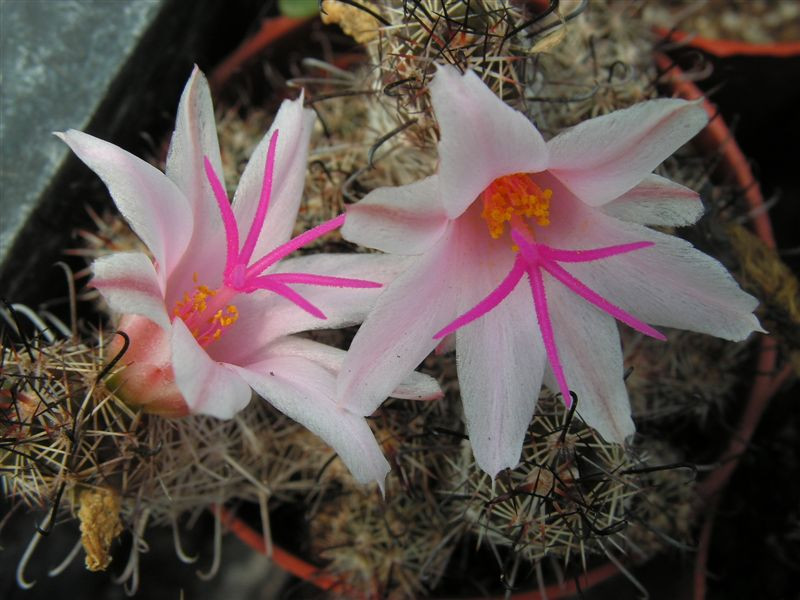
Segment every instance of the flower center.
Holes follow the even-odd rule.
[[[220,338],[224,330],[232,325],[237,321],[239,314],[237,307],[229,302],[237,292],[225,286],[214,291],[205,285],[196,285],[192,294],[185,293],[182,300],[177,302],[173,311],[173,316],[182,319],[198,342],[203,348]],[[197,284],[197,274],[195,273],[193,279]]]
[[[505,223],[524,218],[534,220],[537,225],[546,226],[550,224],[550,200],[552,196],[552,189],[546,189],[542,190],[526,173],[516,173],[495,179],[483,192],[483,210],[480,216],[486,221],[490,235],[496,240],[504,234]]]

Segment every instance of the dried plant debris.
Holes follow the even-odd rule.
[[[335,0],[322,0],[320,10],[322,22],[326,24],[338,24],[345,33],[359,43],[365,43],[375,39],[378,35],[379,21],[368,7],[361,8]]]
[[[106,569],[112,560],[109,553],[112,542],[121,534],[123,529],[120,520],[120,498],[114,490],[102,487],[94,489],[84,489],[79,496],[79,503],[78,518],[80,522],[81,542],[86,554],[86,568],[91,571],[101,571]]]

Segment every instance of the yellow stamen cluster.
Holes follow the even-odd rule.
[[[203,312],[207,309],[207,300],[216,295],[216,291],[211,289],[204,285],[198,285],[195,292],[190,297],[188,293],[184,293],[183,299],[177,302],[173,312],[174,316],[182,317]]]
[[[213,340],[219,339],[224,328],[228,327],[238,320],[239,314],[237,307],[234,305],[228,305],[223,314],[223,309],[219,309],[210,320],[213,331],[209,338]]]
[[[483,191],[483,200],[484,206],[481,216],[486,221],[491,237],[497,239],[503,235],[505,223],[511,221],[515,216],[533,219],[540,226],[549,226],[550,200],[553,194],[551,189],[541,189],[527,174],[517,173],[497,178]]]
[[[213,290],[204,285],[197,285],[192,295],[185,293],[182,300],[177,302],[173,311],[174,316],[182,319],[199,343],[204,346],[220,338],[224,329],[230,326],[238,320],[239,312],[236,306],[232,304],[217,308],[219,303],[212,307],[213,314],[208,318],[204,315],[209,309],[209,304],[218,293],[218,290]]]

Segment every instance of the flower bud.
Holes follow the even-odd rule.
[[[182,417],[189,414],[189,408],[176,384],[171,363],[171,351],[170,340],[167,334],[159,325],[144,317],[137,315],[124,315],[121,320],[118,329],[129,337],[129,346],[119,361],[123,368],[117,371],[108,381],[108,386],[122,400],[131,407],[141,408],[144,412],[167,417]],[[116,336],[109,347],[110,356],[115,356],[123,349],[125,341],[122,335]]]

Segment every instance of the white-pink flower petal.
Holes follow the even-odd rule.
[[[415,371],[402,380],[389,395],[390,397],[409,400],[428,401],[441,399],[444,395],[437,380],[429,375]]]
[[[549,152],[548,170],[585,203],[591,206],[600,206],[624,194],[642,181],[661,162],[705,127],[708,118],[700,103],[676,99],[656,99],[583,122],[551,139],[547,144]]]
[[[297,284],[292,286],[313,304],[322,310],[327,319],[322,320],[302,311],[292,310],[283,298],[274,297],[275,306],[270,309],[271,329],[278,335],[323,328],[340,328],[360,323],[374,306],[377,299],[385,288],[345,288]],[[309,273],[337,277],[359,279],[387,285],[408,268],[411,259],[400,256],[369,254],[329,254],[325,253],[292,258],[280,262],[270,273]]]
[[[300,356],[321,365],[333,374],[338,375],[346,355],[346,351],[308,339],[295,336],[288,336],[274,342],[269,347],[269,354],[277,356]],[[391,392],[390,396],[395,398],[417,400],[433,400],[441,398],[443,394],[437,381],[431,376],[414,371]]]
[[[162,289],[167,279],[180,260],[191,239],[193,223],[192,214],[188,202],[176,185],[156,168],[117,146],[76,130],[55,134],[69,145],[76,155],[104,181],[120,212],[136,233],[148,247],[157,262]]]
[[[624,310],[647,323],[696,331],[735,341],[743,340],[754,331],[763,331],[753,313],[759,301],[742,290],[727,270],[715,259],[697,250],[687,241],[651,230],[633,223],[626,223],[598,215],[589,231],[582,236],[582,242],[603,246],[612,241],[617,244],[639,241],[653,241],[655,246],[591,263],[564,264],[565,268],[594,290]]]
[[[456,332],[458,374],[468,434],[476,462],[487,473],[493,477],[502,469],[515,467],[518,463],[522,446],[541,388],[546,356],[534,315],[530,290],[522,283],[495,309]]]
[[[231,207],[221,181],[222,169],[210,93],[205,78],[196,67],[183,91],[165,174],[113,145],[73,130],[59,135],[106,183],[122,214],[152,251],[155,261],[142,254],[118,254],[99,259],[94,266],[94,283],[117,311],[124,313],[121,324],[130,339],[120,396],[148,412],[176,418],[196,413],[229,419],[249,404],[252,386],[290,416],[303,423],[334,446],[359,481],[377,480],[381,486],[389,467],[364,419],[335,404],[335,378],[345,352],[304,339],[293,342],[283,336],[303,330],[360,323],[386,284],[404,268],[409,259],[374,255],[309,256],[277,262],[345,222],[344,214],[286,243],[293,231],[307,171],[307,157],[314,112],[303,109],[303,99],[283,103],[272,126],[247,166]],[[439,397],[438,383],[426,375],[414,374],[404,379],[399,393],[418,398]]]
[[[172,365],[176,383],[191,413],[208,415],[223,419],[231,418],[249,404],[252,394],[249,386],[237,373],[232,366],[214,361],[200,345],[181,319],[175,319],[173,323],[171,344],[172,350]]]
[[[204,157],[208,158],[220,179],[223,173],[211,95],[205,76],[195,66],[182,94],[178,109],[175,128],[167,157],[165,170],[166,174],[182,192],[188,201],[193,219],[193,233],[183,259],[171,276],[170,288],[177,290],[192,289],[194,272],[220,272],[226,256],[219,248],[224,245],[224,232],[215,198],[204,169]],[[217,286],[218,281],[205,281],[206,285]],[[167,300],[173,302],[179,299],[173,296]]]
[[[383,491],[384,479],[390,468],[365,419],[335,404],[332,400],[335,390],[335,375],[320,365],[300,356],[275,356],[257,363],[234,368],[255,391],[279,410],[301,424],[320,437],[334,449],[359,483],[376,481]]]
[[[693,224],[702,216],[704,209],[699,194],[688,188],[658,175],[649,175],[638,185],[621,196],[601,206],[600,210],[605,214],[621,220],[645,225],[664,226],[684,226]]]
[[[283,102],[269,130],[253,152],[237,187],[232,204],[237,223],[248,224],[253,222],[260,199],[266,159],[273,132],[279,131],[276,152],[273,184],[266,220],[252,255],[256,260],[290,239],[293,230],[303,191],[307,167],[308,146],[315,116],[313,110],[303,109],[303,94],[296,100]],[[243,241],[248,232],[244,231],[240,233]]]
[[[440,130],[439,157],[440,201],[450,218],[457,218],[495,178],[517,172],[537,172],[546,168],[548,152],[543,138],[530,120],[498,99],[472,70],[461,75],[455,67],[440,65],[430,85],[431,97]]]
[[[438,178],[434,176],[413,183],[409,185],[392,188],[380,188],[373,191],[356,204],[347,207],[347,215],[345,223],[341,230],[342,236],[349,241],[386,252],[402,255],[413,255],[423,253],[436,243],[444,232],[448,222],[448,218],[438,200]]]
[[[93,278],[90,284],[99,290],[113,311],[119,314],[134,314],[143,316],[153,321],[165,330],[169,328],[170,318],[166,311],[160,281],[150,258],[141,253],[115,253],[96,259],[92,265]]]
[[[622,443],[636,430],[631,417],[630,405],[623,378],[623,360],[618,330],[614,318],[604,313],[573,293],[548,274],[544,274],[548,303],[556,343],[568,385],[577,396],[577,413],[582,420],[597,431],[608,442]],[[552,373],[549,368],[544,381],[553,392],[559,391]]]
[[[461,250],[451,227],[436,246],[420,257],[381,294],[374,309],[362,324],[351,345],[339,376],[336,401],[356,414],[370,415],[437,345],[432,336],[455,317],[457,308],[453,297],[458,293]]]
[[[194,239],[205,239],[208,245],[211,232],[222,232],[222,227],[216,202],[204,170],[204,157],[208,157],[216,173],[221,179],[223,172],[213,107],[210,92],[206,78],[195,66],[182,94],[177,112],[175,129],[171,141],[166,161],[165,172],[187,198],[194,217]]]

